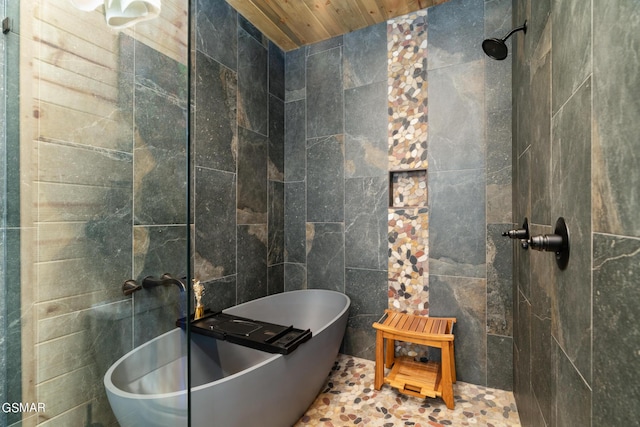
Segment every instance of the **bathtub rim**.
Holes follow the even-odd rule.
[[[138,394],[122,390],[114,384],[112,380],[113,373],[120,365],[124,361],[132,354],[172,333],[176,333],[177,330],[182,331],[181,327],[176,327],[129,351],[121,357],[109,367],[103,378],[103,382],[107,392],[112,393],[120,398],[144,400],[176,398],[187,394],[187,389],[168,393]],[[351,303],[349,296],[339,291],[320,289],[304,289],[284,292],[270,295],[238,304],[229,308],[241,307],[255,302],[259,300],[264,301],[274,298],[280,297],[284,294],[293,293],[329,293],[336,294],[344,298],[344,305],[338,314],[320,328],[314,335],[319,334],[333,324],[349,310]],[[191,388],[192,393],[198,391],[203,390],[209,387],[214,383],[218,384],[230,381],[248,371],[252,371],[272,362],[277,359],[286,356],[281,354],[274,354],[253,366],[215,381]],[[237,344],[228,343],[232,346]]]

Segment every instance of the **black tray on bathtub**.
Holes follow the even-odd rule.
[[[191,316],[191,332],[207,336],[263,351],[271,353],[288,354],[292,352],[301,344],[311,338],[312,334],[310,330],[297,329],[292,326],[284,326],[237,316],[220,312],[210,313],[195,321]],[[185,330],[186,324],[186,317],[176,320],[176,325]]]

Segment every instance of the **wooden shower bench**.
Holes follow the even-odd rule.
[[[456,318],[440,318],[410,315],[389,310],[385,310],[383,317],[372,325],[376,330],[375,380],[374,384],[375,390],[380,390],[384,382],[404,393],[420,398],[431,397],[441,397],[449,410],[454,408],[453,384],[456,380],[453,327]],[[395,340],[407,342],[441,349],[441,363],[432,361],[426,362],[418,362],[409,357],[395,357]],[[391,368],[390,372],[384,377],[384,367]]]

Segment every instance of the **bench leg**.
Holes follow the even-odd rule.
[[[449,345],[450,347],[450,353],[451,373],[451,378],[453,383],[456,383],[456,374],[455,361],[454,348],[454,344],[452,340]]]
[[[447,343],[442,346],[441,369],[442,398],[448,409],[454,409],[454,399],[452,381],[451,358],[451,346]]]
[[[387,338],[386,343],[385,365],[387,369],[389,369],[393,366],[395,359],[395,340],[393,339]]]
[[[376,334],[376,345],[375,368],[375,372],[374,387],[376,390],[380,390],[383,383],[384,375],[384,365],[383,367],[384,359],[384,340],[382,332],[378,331]]]

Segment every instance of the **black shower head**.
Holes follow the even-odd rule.
[[[526,35],[527,23],[526,19],[523,25],[512,30],[505,36],[501,39],[493,38],[485,39],[482,44],[482,48],[485,53],[486,54],[493,59],[498,60],[504,60],[508,55],[508,49],[505,42],[511,35],[518,31],[523,31]]]

